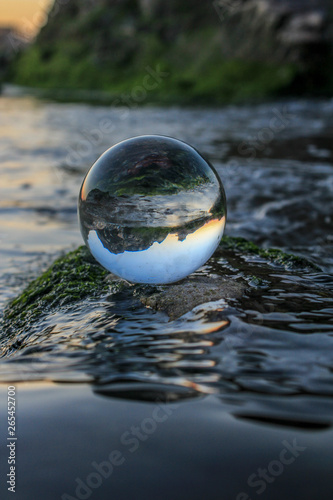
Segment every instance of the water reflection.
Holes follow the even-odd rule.
[[[115,253],[109,252],[114,243],[112,239],[109,245],[105,245],[105,239],[100,237],[97,231],[88,232],[87,244],[95,257],[103,266],[122,278],[129,279],[134,282],[155,283],[167,283],[180,280],[205,263],[215,250],[223,232],[226,218],[222,217],[220,220],[216,219],[206,223],[201,227],[188,235],[182,240],[179,233],[169,233],[162,242],[156,241],[144,250],[134,250]]]

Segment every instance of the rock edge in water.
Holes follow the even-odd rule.
[[[4,331],[23,330],[36,321],[43,315],[60,308],[69,306],[88,298],[110,295],[125,289],[140,299],[145,306],[165,312],[172,319],[176,319],[200,304],[225,298],[225,299],[240,298],[251,285],[260,286],[262,280],[252,276],[239,277],[235,280],[214,274],[206,276],[192,275],[181,281],[167,286],[132,285],[109,273],[97,263],[86,247],[82,246],[77,249],[59,258],[39,277],[31,282],[22,293],[8,304],[4,312],[3,323]],[[224,237],[214,256],[228,259],[231,256],[239,260],[249,255],[259,257],[274,264],[293,270],[301,269],[318,270],[319,268],[304,258],[285,253],[278,249],[264,249],[243,238]]]

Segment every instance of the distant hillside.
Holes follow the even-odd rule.
[[[122,99],[131,99],[137,102],[157,101],[162,102],[238,102],[294,93],[333,94],[332,45],[332,30],[330,1],[320,0],[181,0],[57,0],[50,13],[48,23],[41,31],[35,43],[16,60],[8,77],[14,82],[22,85],[50,88],[103,90]]]

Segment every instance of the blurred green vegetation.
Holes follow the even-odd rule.
[[[166,15],[162,20],[147,19],[139,10],[138,3],[127,0],[119,3],[117,7],[108,7],[103,2],[82,15],[75,1],[59,15],[51,18],[32,46],[17,57],[6,78],[12,82],[24,86],[41,88],[50,92],[54,89],[105,91],[114,100],[120,96],[125,96],[136,103],[144,102],[206,104],[241,103],[279,96],[303,93],[333,93],[333,72],[330,66],[311,74],[294,64],[280,64],[261,61],[223,58],[221,54],[221,40],[218,27],[210,20],[201,23],[177,1],[178,17],[176,25],[174,17]],[[168,74],[156,81],[156,86],[140,93],[138,88],[143,89],[148,67]],[[182,30],[182,24],[187,28]],[[118,103],[123,103],[122,97]]]
[[[154,88],[146,91],[145,102],[162,102],[207,103],[211,102],[220,103],[233,102],[238,103],[250,100],[255,100],[287,93],[292,87],[298,74],[296,67],[289,65],[281,66],[251,61],[231,60],[221,60],[221,56],[211,53],[201,61],[181,58],[175,47],[175,54],[151,54],[148,50],[140,56],[141,62],[137,59],[134,64],[119,71],[116,64],[100,63],[96,61],[90,51],[85,51],[79,43],[59,42],[49,51],[42,48],[37,45],[33,46],[19,57],[11,71],[10,81],[19,85],[49,89],[59,88],[66,89],[102,90],[108,92],[115,98],[120,94],[127,94],[136,100],[135,88],[144,86],[144,79],[147,74],[146,66],[167,74]],[[152,42],[152,52],[159,52]]]

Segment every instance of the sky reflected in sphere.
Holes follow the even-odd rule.
[[[80,190],[78,211],[81,233],[86,244],[97,261],[112,273],[131,282],[140,283],[162,284],[178,281],[196,270],[208,260],[217,247],[223,234],[226,217],[226,201],[221,181],[212,166],[192,147],[178,140],[162,136],[142,136],[126,140],[107,150],[95,163],[86,175]]]

